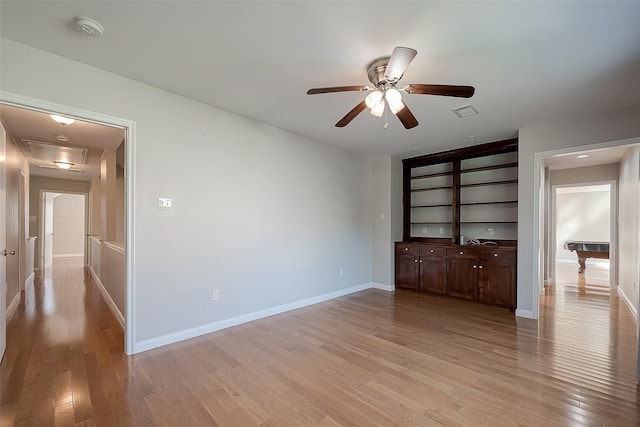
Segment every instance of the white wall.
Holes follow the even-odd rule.
[[[54,234],[53,243],[53,256],[76,256],[84,254],[85,238],[85,196],[76,194],[61,194],[53,199],[53,230]]]
[[[0,84],[5,91],[130,120],[136,122],[135,159],[130,159],[136,172],[134,193],[135,265],[135,350],[180,336],[182,332],[289,303],[371,283],[371,174],[368,160],[279,129],[172,94],[116,75],[7,40],[2,40]],[[173,209],[161,211],[155,207],[158,196],[173,198]],[[211,297],[213,288],[219,289],[220,301],[214,302]]]
[[[541,166],[536,163],[536,154],[551,151],[618,141],[633,143],[640,142],[640,105],[632,108],[569,120],[521,128],[519,136],[518,247],[518,297],[516,314],[527,317],[537,317],[538,282],[535,278],[539,276],[538,263],[542,261],[542,240],[539,235],[538,220],[539,211],[534,207],[541,207],[543,202],[538,203],[540,194],[536,193],[535,170]]]
[[[640,255],[638,249],[638,242],[640,242],[640,228],[639,224],[640,210],[640,146],[627,149],[620,166],[619,191],[620,198],[619,209],[619,269],[618,290],[634,308],[637,316],[639,300],[640,262]]]
[[[611,242],[610,235],[610,195],[609,186],[591,186],[587,187],[579,187],[559,188],[556,197],[556,259],[560,260],[573,261],[577,260],[577,253],[564,249],[563,244],[568,240],[607,242]],[[590,189],[592,191],[584,191]]]

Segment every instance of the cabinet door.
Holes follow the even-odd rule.
[[[396,257],[396,287],[406,289],[419,290],[419,257],[412,255],[402,255],[398,254]]]
[[[515,279],[515,263],[493,262],[484,261],[480,263],[478,286],[478,300],[486,303],[499,305],[513,308],[515,305],[514,297]]]
[[[420,262],[421,290],[434,293],[442,294],[446,294],[446,287],[445,274],[446,266],[444,258],[440,257],[421,257]]]
[[[477,260],[469,258],[450,258],[448,261],[446,277],[447,289],[449,295],[467,299],[476,299],[476,293],[478,280],[477,271]]]

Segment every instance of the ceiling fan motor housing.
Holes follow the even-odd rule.
[[[373,85],[378,88],[386,84],[387,82],[384,77],[385,72],[387,66],[389,62],[390,56],[385,56],[376,59],[370,63],[367,67],[368,78]]]

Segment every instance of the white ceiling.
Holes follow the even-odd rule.
[[[640,2],[446,2],[232,1],[141,1],[131,2],[95,1],[5,1],[0,2],[1,36],[88,64],[351,151],[368,154],[415,155],[516,136],[518,128],[541,122],[640,105]],[[421,125],[406,131],[395,117],[389,117],[389,129],[383,129],[384,120],[364,112],[344,129],[333,125],[365,96],[356,92],[307,96],[306,90],[313,87],[368,84],[365,65],[378,56],[388,55],[397,45],[415,48],[419,52],[400,83],[422,83],[472,85],[477,91],[470,100],[421,95],[404,95],[407,102]],[[75,15],[85,15],[100,21],[105,28],[104,38],[89,38],[70,26]],[[479,111],[479,115],[459,120],[450,110],[471,102]]]
[[[30,163],[30,174],[58,178],[82,180],[89,180],[93,176],[100,176],[100,158],[105,148],[116,150],[125,138],[125,133],[123,129],[78,120],[74,123],[69,125],[61,125],[50,118],[49,114],[0,104],[0,117],[9,134],[21,148]],[[22,140],[36,141],[51,145],[63,147],[86,148],[87,152],[85,164],[75,160],[72,172],[54,168],[43,168],[38,165],[54,167],[50,151],[39,157],[29,149],[24,149],[25,145]],[[68,137],[68,141],[62,142],[57,139],[61,135]],[[57,160],[70,160],[66,158],[57,158]]]

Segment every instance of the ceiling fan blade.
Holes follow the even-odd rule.
[[[408,84],[403,90],[410,94],[422,94],[446,96],[468,98],[474,95],[475,88],[471,86],[438,85],[424,84]]]
[[[337,127],[344,127],[347,125],[356,117],[363,111],[366,109],[365,101],[363,101],[357,105],[350,111],[339,121],[334,125]]]
[[[386,67],[384,75],[385,80],[390,83],[394,83],[400,80],[402,76],[413,59],[416,55],[417,51],[413,49],[405,47],[396,47],[393,52]]]
[[[403,101],[404,107],[395,114],[407,130],[415,127],[418,125],[418,121],[405,103]]]
[[[338,92],[359,91],[366,91],[372,89],[368,86],[340,86],[338,87],[314,88],[307,91],[308,96],[309,95]]]

